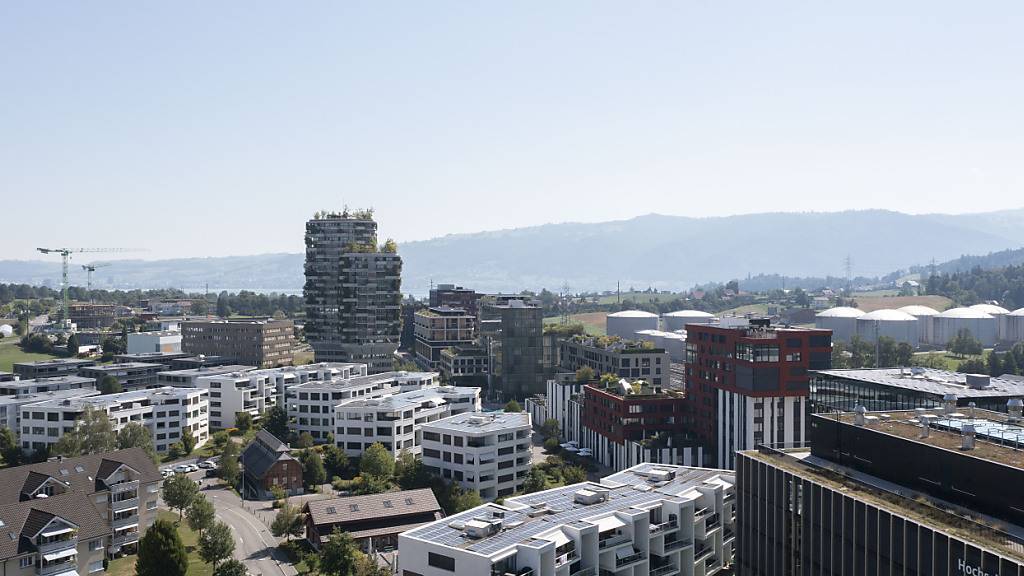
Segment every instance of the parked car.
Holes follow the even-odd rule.
[[[180,473],[184,474],[192,471],[191,466],[186,464],[179,464],[174,467],[173,471],[176,473]]]
[[[198,463],[198,467],[202,469],[212,469],[216,467],[215,463],[209,460]]]

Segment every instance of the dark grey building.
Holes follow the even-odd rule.
[[[157,384],[159,372],[163,371],[167,368],[161,364],[133,362],[86,367],[80,370],[79,374],[84,377],[94,379],[98,390],[105,376],[111,376],[117,379],[125,391],[129,391],[153,387]]]
[[[306,312],[305,335],[313,348],[317,362],[358,362],[368,364],[371,374],[391,370],[401,334],[401,259],[396,253],[378,247],[376,233],[377,225],[370,212],[340,213],[320,214],[307,222],[305,237],[306,248],[304,297]]]
[[[60,358],[62,359],[45,360],[30,362],[19,362],[13,364],[13,372],[22,379],[28,379],[76,375],[81,368],[97,365],[94,360],[70,358]]]
[[[485,306],[486,314],[500,317],[500,327],[491,345],[494,375],[498,379],[492,379],[492,385],[503,399],[517,398],[524,399],[529,395],[544,393],[548,375],[553,372],[553,367],[546,366],[544,361],[543,330],[543,309],[539,306],[525,303],[519,300],[511,300],[506,304]]]

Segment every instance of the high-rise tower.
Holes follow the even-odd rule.
[[[368,364],[371,374],[391,370],[401,331],[401,259],[396,253],[394,243],[390,241],[378,247],[376,234],[377,226],[371,210],[340,213],[319,213],[306,223],[305,239],[306,249],[304,294],[306,313],[305,336],[314,349],[316,362],[360,362]]]

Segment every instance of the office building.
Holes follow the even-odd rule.
[[[491,358],[486,349],[475,346],[457,346],[440,350],[440,361],[439,370],[444,381],[454,385],[486,387],[490,371],[490,362]]]
[[[234,358],[237,363],[262,368],[269,368],[292,365],[295,342],[294,325],[291,320],[271,320],[192,320],[182,323],[182,350],[192,355],[223,356]]]
[[[22,405],[19,409],[21,429],[19,439],[24,450],[32,452],[42,449],[48,449],[65,434],[72,431],[87,407],[107,413],[115,431],[119,431],[130,422],[140,423],[151,431],[157,452],[164,453],[186,433],[190,433],[196,441],[196,447],[202,446],[209,438],[208,394],[206,390],[165,387],[126,392],[114,394],[57,399]]]
[[[248,497],[267,499],[274,497],[273,488],[278,487],[288,496],[302,494],[304,490],[302,464],[292,455],[289,446],[269,432],[261,429],[243,452],[240,459],[243,470],[244,489]]]
[[[119,554],[136,552],[139,539],[156,518],[161,477],[152,461],[141,448],[55,460],[0,470],[0,522],[7,535],[0,543],[0,561],[6,573],[11,575],[68,576],[101,572],[105,569],[105,561]]]
[[[504,505],[486,504],[403,533],[399,537],[399,573],[403,576],[547,575],[562,576],[602,575],[705,576],[728,572],[733,562],[735,479],[729,471],[650,464],[642,464],[604,478],[600,483],[586,482],[505,499]]]
[[[158,373],[166,368],[160,364],[136,362],[120,363],[82,367],[78,375],[94,379],[98,388],[102,383],[104,378],[109,376],[115,378],[125,390],[133,390],[151,387],[157,385]]]
[[[697,438],[712,451],[716,465],[725,468],[732,468],[735,451],[750,449],[761,443],[800,443],[805,441],[805,414],[809,388],[809,371],[831,368],[831,331],[774,326],[766,319],[752,319],[748,325],[729,327],[693,324],[687,325],[687,344],[686,387],[688,414],[687,426],[696,432]]]
[[[143,332],[129,333],[127,336],[127,354],[152,353],[159,353],[174,354],[182,352],[182,334],[178,331],[155,331],[151,332]]]
[[[229,356],[203,355],[194,356],[186,354],[184,357],[172,359],[170,365],[170,370],[185,370],[206,367],[217,367],[229,365],[237,365],[238,361],[234,358]]]
[[[415,350],[416,362],[425,369],[437,370],[442,362],[441,353],[448,348],[472,345],[476,334],[476,317],[464,309],[438,306],[420,310],[415,313]]]
[[[543,332],[543,310],[540,306],[517,300],[511,300],[506,304],[484,305],[483,310],[486,314],[496,315],[501,322],[496,337],[488,338],[492,359],[492,374],[496,377],[492,382],[493,392],[500,393],[501,399],[524,398],[532,394],[543,393],[547,378],[553,368],[544,365]]]
[[[1024,574],[1024,493],[1014,488],[1024,483],[1024,463],[1019,456],[1021,400],[1015,399],[1008,414],[969,408],[961,412],[954,397],[936,409],[872,412],[859,405],[854,412],[810,415],[810,447],[762,447],[737,454],[737,573],[741,575],[814,574],[877,575],[916,574],[934,576]]]
[[[33,379],[77,375],[81,368],[97,365],[95,360],[71,358],[61,358],[57,359],[28,362],[19,362],[13,363],[13,371],[20,379]]]
[[[483,500],[492,500],[521,491],[531,467],[531,440],[532,426],[530,414],[524,412],[516,413],[493,412],[484,413],[469,412],[422,424],[422,465],[436,475],[459,484],[464,488],[478,493]]]
[[[398,535],[403,532],[443,518],[443,513],[431,489],[410,490],[321,500],[310,500],[304,504],[302,510],[305,516],[306,538],[314,550],[319,550],[336,528],[349,535],[360,550],[367,554],[390,551],[397,548]]]
[[[345,213],[320,215],[306,223],[305,239],[306,247],[304,296],[306,309],[305,336],[314,348],[316,362],[358,362],[368,364],[370,373],[384,372],[393,369],[393,356],[399,344],[401,328],[401,258],[395,253],[378,249],[376,235],[377,225],[369,211],[351,214]]]
[[[96,382],[93,378],[71,375],[66,376],[16,380],[0,382],[0,396],[20,396],[54,391],[74,389],[94,389]]]
[[[429,307],[443,307],[460,308],[465,310],[471,315],[476,316],[478,312],[478,303],[483,295],[478,293],[474,290],[465,288],[451,284],[439,284],[430,289],[428,303]]]
[[[668,385],[671,360],[664,348],[658,348],[644,342],[633,340],[624,340],[614,337],[575,335],[560,342],[561,371],[574,372],[585,367],[591,368],[596,376],[610,374],[629,379],[643,379],[656,386]]]

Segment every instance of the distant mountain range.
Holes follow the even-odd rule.
[[[432,282],[451,282],[488,292],[546,288],[556,290],[567,283],[572,291],[614,289],[618,281],[625,288],[685,289],[699,283],[743,278],[763,273],[790,276],[844,277],[844,259],[849,255],[854,276],[881,276],[895,270],[921,266],[934,259],[944,272],[958,260],[968,268],[987,259],[1008,263],[1023,261],[1024,209],[974,214],[952,215],[913,215],[881,210],[850,211],[830,213],[772,213],[710,218],[695,218],[652,214],[626,220],[598,223],[563,223],[507,230],[454,235],[401,244],[398,251],[404,259],[403,291],[424,295]],[[96,272],[93,283],[98,287],[181,288],[200,291],[208,284],[212,289],[300,291],[303,283],[301,254],[269,254],[250,256],[175,259],[155,261],[125,260]],[[0,282],[59,284],[59,263],[49,261],[0,261]],[[73,283],[84,285],[86,277],[77,269]],[[965,256],[998,252],[989,256]]]

